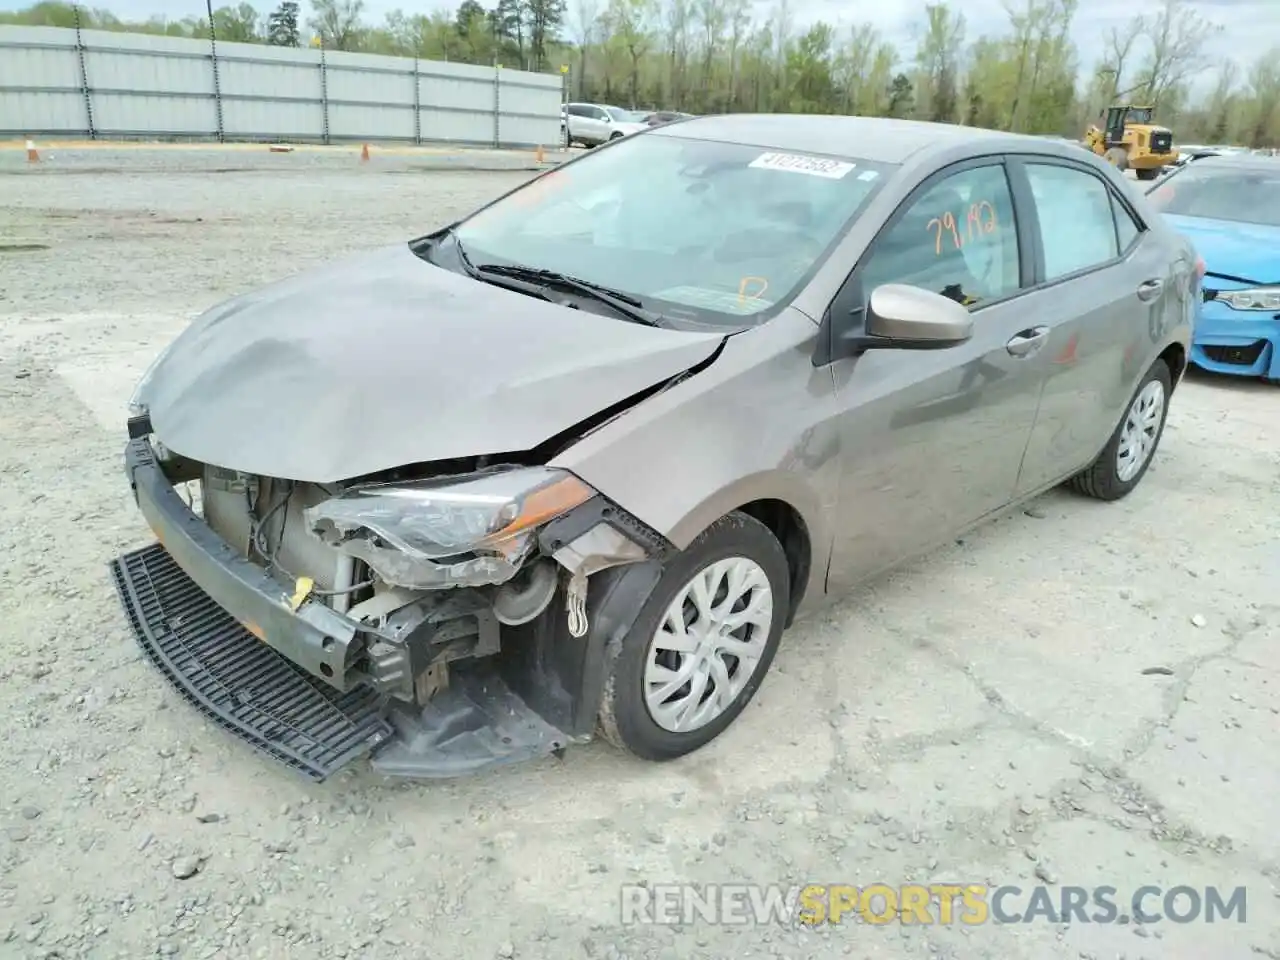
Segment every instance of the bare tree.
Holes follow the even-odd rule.
[[[926,3],[926,28],[916,51],[916,65],[920,75],[917,92],[926,92],[924,102],[919,104],[923,116],[934,121],[952,121],[956,119],[959,94],[959,57],[963,46],[965,31],[965,19],[962,13],[952,11],[946,2]]]
[[[723,35],[727,19],[727,11],[724,0],[694,0],[698,21],[702,29],[702,46],[701,87],[705,99],[711,100],[712,80],[712,65],[718,52],[719,40]]]
[[[579,67],[577,79],[578,98],[585,98],[586,94],[584,85],[588,74],[588,57],[591,46],[596,40],[600,30],[600,11],[599,0],[576,0],[573,20],[579,47]]]
[[[836,57],[835,80],[842,92],[842,110],[847,113],[861,113],[865,98],[864,90],[871,73],[875,55],[880,43],[879,33],[869,22],[851,26],[847,45]]]
[[[686,89],[685,75],[687,64],[689,40],[689,29],[693,16],[692,0],[669,0],[664,12],[664,26],[668,51],[668,88],[670,105],[675,107],[682,103]]]
[[[1140,16],[1136,16],[1126,23],[1124,27],[1111,29],[1108,34],[1103,63],[1099,69],[1099,73],[1109,76],[1109,84],[1103,107],[1112,103],[1121,95],[1122,86],[1127,80],[1126,69],[1129,64],[1136,45],[1145,32],[1146,26],[1144,19]]]
[[[1269,142],[1273,145],[1280,141],[1280,90],[1280,46],[1276,46],[1256,61],[1250,73],[1249,84],[1254,101],[1254,115],[1250,140],[1253,147],[1263,147]]]
[[[357,49],[364,31],[362,23],[364,0],[312,0],[313,16],[308,23],[328,49],[351,50]]]
[[[605,16],[616,38],[628,55],[630,63],[629,74],[629,89],[631,104],[635,105],[639,96],[640,70],[641,59],[647,54],[652,43],[655,12],[653,0],[611,0]]]
[[[776,69],[778,87],[786,88],[788,82],[786,53],[790,43],[794,26],[790,0],[776,0],[770,20],[770,34],[773,61]]]
[[[1209,23],[1186,4],[1186,0],[1164,0],[1161,11],[1150,18],[1144,19],[1144,35],[1152,45],[1139,75],[1139,85],[1147,101],[1157,107],[1173,88],[1181,83],[1202,66],[1204,45],[1221,27]]]
[[[751,0],[728,0],[728,16],[730,27],[729,52],[729,103],[736,101],[738,85],[739,51],[745,36],[751,25]]]

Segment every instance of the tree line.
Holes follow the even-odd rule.
[[[1096,65],[1082,78],[1080,53],[1071,37],[1079,0],[1004,0],[1007,23],[999,34],[973,35],[963,13],[946,0],[924,3],[920,28],[910,49],[897,47],[868,22],[840,28],[824,21],[798,26],[789,0],[777,0],[766,18],[755,17],[752,0],[498,0],[489,8],[474,0],[463,0],[453,13],[389,13],[380,24],[367,20],[363,0],[312,0],[305,22],[295,0],[287,0],[264,12],[247,2],[215,8],[212,29],[219,40],[297,46],[321,43],[334,49],[553,71],[568,67],[570,94],[579,99],[701,113],[754,111],[906,117],[1076,138],[1111,103],[1150,104],[1180,142],[1233,143],[1256,147],[1280,145],[1280,44],[1249,65],[1227,59],[1211,64],[1204,52],[1220,29],[1181,0],[1163,0],[1161,7],[1097,37]],[[0,13],[1,23],[90,28],[205,38],[211,33],[208,19],[196,16],[128,22],[105,11],[42,1],[17,13]]]

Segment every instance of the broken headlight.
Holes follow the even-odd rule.
[[[363,561],[389,585],[420,589],[503,583],[515,575],[533,548],[537,529],[596,495],[593,489],[570,473],[549,467],[499,469],[461,476],[399,483],[356,486],[305,511],[307,525],[321,540]]]

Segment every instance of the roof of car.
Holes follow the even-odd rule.
[[[982,141],[1050,152],[1059,144],[1043,138],[951,124],[884,118],[820,115],[770,114],[728,114],[698,117],[653,129],[649,135],[684,137],[740,143],[780,150],[795,150],[888,163],[900,163],[925,148],[946,148],[970,141]]]
[[[1196,161],[1195,165],[1197,169],[1217,167],[1243,168],[1267,172],[1280,172],[1280,158],[1269,156],[1243,152],[1239,153],[1221,153],[1209,154]]]

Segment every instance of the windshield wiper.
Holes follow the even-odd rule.
[[[643,309],[641,301],[631,295],[554,271],[517,265],[482,264],[472,266],[477,274],[526,281],[569,289],[582,296],[604,303],[620,315],[632,321],[651,326],[660,326],[658,319],[651,313]]]
[[[471,278],[498,285],[511,290],[527,294],[549,302],[555,302],[544,285],[513,277],[504,277],[492,274],[486,278],[471,261],[460,242],[453,236],[455,250],[463,270]]]
[[[622,316],[637,323],[657,327],[662,325],[653,314],[643,309],[640,301],[631,295],[553,271],[517,265],[485,264],[476,265],[470,259],[455,233],[453,239],[459,261],[470,277],[490,282],[497,282],[509,288],[551,300],[547,293],[547,287],[558,286],[605,304]]]

